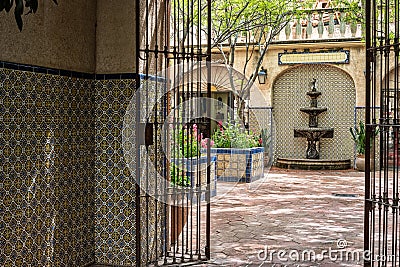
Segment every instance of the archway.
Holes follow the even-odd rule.
[[[210,111],[212,118],[217,118],[218,121],[226,121],[239,118],[240,122],[249,128],[249,110],[250,100],[253,103],[265,103],[265,98],[255,84],[250,84],[246,76],[242,73],[229,65],[218,63],[212,63],[209,67],[204,63],[197,63],[192,65],[188,64],[184,64],[180,65],[180,69],[185,70],[180,74],[171,73],[170,76],[174,78],[174,82],[177,84],[175,92],[175,102],[178,103],[185,100],[188,97],[198,97],[207,98],[207,84],[211,83],[211,98],[219,101],[215,102]],[[198,90],[192,90],[183,94],[182,86],[192,87],[190,86],[197,85]],[[216,121],[212,121],[212,132],[217,126]],[[211,69],[209,80],[207,78],[207,68]],[[201,112],[206,116],[206,110],[204,105],[204,108],[200,108]],[[258,124],[252,127],[258,129]],[[201,122],[198,122],[200,126],[201,128]]]
[[[273,87],[273,94],[272,98],[274,119],[276,123],[276,141],[274,145],[275,153],[274,161],[278,158],[305,158],[306,142],[304,138],[294,138],[294,128],[308,127],[308,115],[300,111],[300,107],[310,107],[309,98],[305,93],[311,89],[311,83],[314,78],[317,80],[317,89],[323,93],[318,99],[318,106],[327,107],[327,112],[321,114],[318,118],[320,127],[334,127],[334,137],[331,139],[323,139],[320,144],[320,159],[336,159],[341,160],[353,158],[354,152],[354,146],[348,129],[354,125],[354,109],[356,101],[356,92],[354,82],[350,75],[338,68],[330,65],[314,64],[297,66],[290,69],[281,74],[275,81]]]

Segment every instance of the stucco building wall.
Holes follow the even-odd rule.
[[[256,80],[254,86],[260,90],[264,97],[262,98],[258,97],[252,99],[251,106],[263,107],[272,105],[272,90],[275,80],[287,70],[301,64],[285,65],[278,65],[278,53],[283,53],[286,49],[289,53],[294,50],[298,51],[298,52],[308,48],[310,52],[325,50],[335,50],[339,49],[350,50],[350,64],[331,64],[349,74],[354,81],[356,90],[356,106],[365,106],[365,79],[364,75],[365,65],[365,44],[359,40],[354,42],[341,42],[319,43],[306,44],[302,43],[292,44],[274,44],[270,45],[263,61],[262,66],[267,70],[268,74],[266,84],[262,85]],[[234,66],[238,71],[243,71],[243,66],[245,62],[245,52],[244,48],[238,48],[236,51],[235,62]],[[258,58],[256,53],[247,69],[246,76],[249,77],[255,66],[255,62]]]
[[[0,34],[1,38],[0,47],[0,61],[6,61],[16,63],[37,65],[43,67],[47,67],[93,73],[95,69],[96,33],[95,29],[96,25],[96,11],[97,1],[93,0],[83,1],[72,0],[70,1],[59,1],[57,6],[51,1],[39,1],[39,6],[36,14],[23,15],[23,20],[24,24],[22,32],[19,31],[14,18],[13,9],[8,13],[0,12]],[[25,8],[25,12],[29,11]]]
[[[97,0],[97,17],[96,40],[96,73],[124,73],[135,72],[135,59],[136,55],[135,50],[135,1],[121,0],[117,2],[104,0]]]
[[[0,266],[87,266],[94,262],[122,266],[132,266],[136,265],[135,206],[134,173],[128,170],[122,152],[122,129],[125,110],[136,89],[138,76],[135,72],[135,7],[132,1],[67,1],[59,0],[58,6],[51,1],[39,1],[38,13],[23,16],[24,26],[20,33],[12,11],[0,13],[0,111],[0,141],[7,149],[0,153],[0,167],[3,171],[1,183],[4,189],[0,209],[6,211],[0,219],[0,242],[7,248],[0,251]]]
[[[0,12],[0,34],[1,38],[0,47],[0,61],[4,61],[22,64],[29,64],[44,67],[91,73],[130,73],[135,72],[135,1],[122,0],[117,3],[112,1],[98,0],[79,1],[75,0],[67,1],[60,0],[57,6],[51,1],[39,1],[39,6],[36,14],[23,15],[24,26],[21,33],[17,27],[13,13],[13,8],[10,13]]]

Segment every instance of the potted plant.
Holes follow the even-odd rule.
[[[205,174],[207,169],[207,164],[211,163],[211,169],[215,168],[216,157],[211,157],[208,163],[208,159],[206,155],[201,154],[201,150],[207,147],[207,139],[203,139],[203,134],[198,131],[197,124],[188,124],[186,125],[180,125],[177,129],[172,130],[173,136],[171,144],[171,164],[170,168],[171,182],[172,186],[186,187],[201,186],[206,187],[207,183]],[[216,196],[216,184],[213,180],[215,177],[213,170],[211,173],[212,177],[211,192],[211,196]],[[211,146],[214,144],[211,140]]]
[[[184,205],[180,205],[177,203],[179,205],[171,205],[171,227],[170,236],[171,244],[175,244],[175,243],[182,231],[187,222],[188,218],[188,208]],[[179,189],[180,193],[176,194],[176,201],[180,201],[180,195],[184,194],[185,189],[191,186],[191,182],[189,177],[184,173],[178,165],[171,161],[170,166],[170,173],[171,179],[170,181],[174,188],[179,188],[174,190],[176,193]]]
[[[188,219],[188,208],[190,205],[189,201],[195,203],[198,199],[198,195],[192,193],[198,190],[193,188],[198,186],[203,188],[207,188],[206,173],[207,172],[208,158],[200,153],[202,143],[204,143],[203,135],[199,133],[196,124],[189,124],[187,125],[181,125],[175,129],[172,129],[173,137],[171,141],[171,153],[172,155],[169,166],[170,182],[170,195],[174,204],[171,207],[171,223],[170,240],[173,245],[181,233]],[[211,177],[210,192],[211,196],[216,196],[216,179],[215,174],[216,156],[210,158],[211,172]],[[205,196],[203,192],[199,197],[202,201]]]
[[[238,122],[229,122],[229,119],[227,123],[218,122],[218,127],[212,137],[214,144],[210,152],[217,157],[217,180],[239,182],[250,182],[263,176],[264,160],[264,147],[262,147],[262,138],[258,135],[246,130]]]
[[[350,132],[354,141],[356,145],[356,149],[357,153],[355,164],[355,168],[360,171],[365,171],[365,161],[366,139],[366,129],[363,121],[359,120],[359,127],[355,126],[354,128],[350,128]],[[376,130],[372,133],[371,140],[370,144],[372,144],[373,139],[376,137],[379,132],[379,129],[374,129]],[[370,166],[372,171],[374,168],[374,163],[372,157],[371,162]]]

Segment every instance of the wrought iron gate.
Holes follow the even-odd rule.
[[[367,127],[366,142],[366,158],[373,158],[379,152],[378,160],[374,161],[366,160],[365,187],[365,210],[364,247],[365,251],[364,266],[400,266],[400,236],[399,213],[399,169],[400,165],[399,148],[400,111],[399,70],[399,33],[400,21],[398,0],[366,0],[366,46],[367,50],[366,71],[366,123]],[[375,138],[376,130],[380,132]]]
[[[210,169],[213,163],[210,153],[209,142],[203,142],[203,149],[200,145],[203,136],[210,136],[210,102],[201,100],[211,96],[211,86],[208,81],[206,85],[193,82],[193,77],[210,76],[211,51],[210,46],[210,6],[211,0],[136,0],[136,44],[137,72],[142,73],[136,80],[141,83],[136,96],[134,107],[137,125],[136,180],[136,253],[137,265],[154,266],[206,260],[210,258],[210,194],[212,193],[214,176]]]

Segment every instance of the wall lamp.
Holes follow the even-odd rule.
[[[264,84],[266,83],[267,73],[267,72],[263,67],[262,65],[261,68],[259,72],[258,73],[258,80],[260,84]]]

